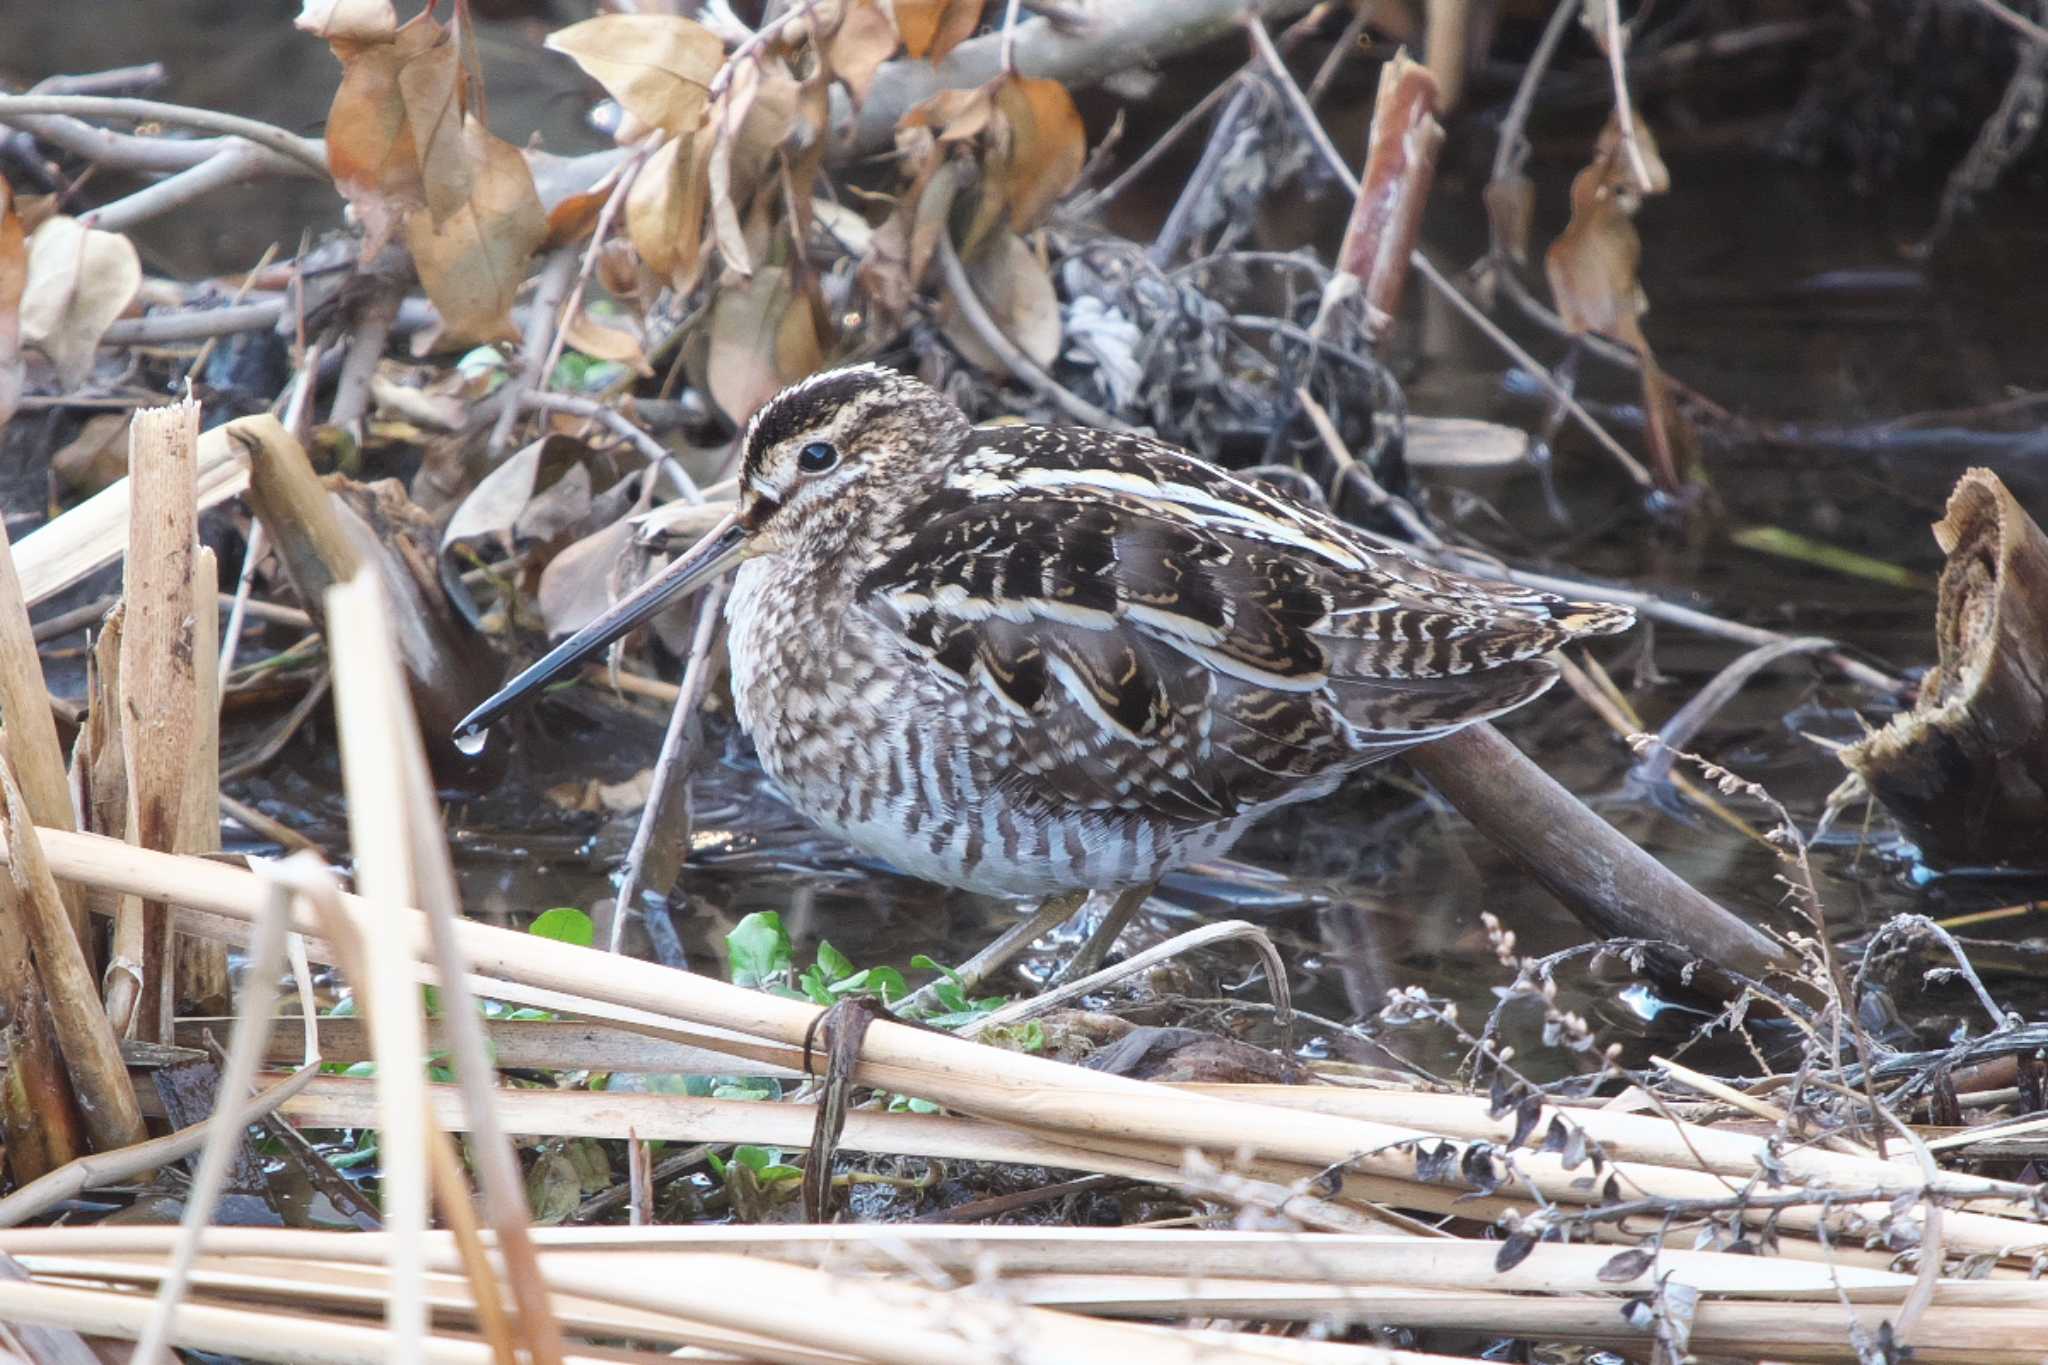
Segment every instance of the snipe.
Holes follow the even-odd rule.
[[[931,882],[1012,897],[1134,887],[1118,904],[1125,918],[1163,872],[1221,854],[1267,812],[1330,792],[1353,770],[1530,702],[1557,678],[1549,653],[1570,640],[1626,629],[1631,612],[1439,571],[1314,510],[1157,441],[1084,429],[971,425],[955,405],[922,382],[865,364],[819,374],[778,394],[748,424],[737,509],[683,556],[530,668],[465,720],[460,733],[476,734],[518,700],[731,565],[740,566],[727,609],[733,695],[765,768],[800,812],[845,841]]]

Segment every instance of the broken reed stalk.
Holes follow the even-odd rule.
[[[127,799],[127,838],[138,846],[175,853],[183,826],[182,810],[200,705],[195,662],[196,452],[200,412],[197,401],[188,400],[137,412],[131,426],[130,465],[134,501],[125,566],[120,701]],[[168,906],[158,901],[124,901],[116,921],[108,1013],[126,1035],[158,1043],[170,1037],[175,993]]]
[[[9,866],[7,879],[0,883],[0,917],[23,926],[44,988],[59,1056],[68,1071],[86,1132],[95,1151],[108,1152],[146,1139],[135,1092],[118,1041],[99,996],[98,983],[70,921],[69,913],[43,856],[26,795],[10,765],[0,761],[0,789],[4,789]]]
[[[0,1042],[4,1042],[8,1071],[0,1090],[0,1139],[4,1139],[7,1166],[18,1184],[33,1180],[73,1160],[86,1149],[87,1138],[77,1101],[58,1049],[42,980],[38,975],[22,918],[10,906],[0,911]]]
[[[198,854],[217,852],[221,846],[219,758],[219,624],[218,563],[212,549],[201,546],[196,557],[192,592],[196,616],[193,634],[195,693],[195,732],[186,775],[178,850]],[[230,1009],[231,995],[225,944],[180,933],[173,941],[175,999],[185,1008]]]
[[[489,1223],[498,1237],[516,1305],[519,1341],[536,1365],[556,1365],[564,1350],[527,1232],[531,1219],[517,1156],[496,1120],[496,1071],[482,1026],[482,1008],[472,992],[467,964],[455,931],[460,897],[416,719],[407,701],[405,676],[394,648],[391,609],[376,575],[364,574],[328,593],[327,610],[335,644],[337,695],[358,699],[337,711],[352,809],[365,801],[386,805],[397,814],[402,837],[393,843],[383,821],[364,828],[384,842],[367,843],[351,822],[357,865],[388,893],[390,906],[425,904],[430,954],[442,984],[455,1065],[476,1136],[472,1147]],[[410,959],[402,947],[388,959],[376,958],[379,998],[388,1014],[398,1001],[410,1017],[404,1021],[405,1046],[424,1045]],[[440,1189],[442,1202],[470,1204],[467,1180]],[[428,1155],[445,1142],[444,1125],[428,1125]],[[379,1047],[380,1076],[387,1064]]]
[[[1703,962],[1709,970],[1690,974],[1692,985],[1726,995],[1740,989],[1725,972],[1758,979],[1797,966],[1788,950],[1687,883],[1605,821],[1533,763],[1491,725],[1483,722],[1409,751],[1405,756],[1476,828],[1555,896],[1596,935],[1673,943],[1698,962],[1682,958],[1665,966],[1684,971]]]
[[[1940,578],[1936,623],[1938,662],[1923,683],[1916,705],[1864,740],[1841,751],[1840,759],[1897,820],[1928,861],[1944,866],[2010,863],[2032,867],[2048,865],[2048,606],[2048,537],[1992,471],[1979,468],[1963,474],[1934,533],[1948,559]]]
[[[0,526],[0,726],[4,726],[5,751],[34,823],[64,829],[77,828],[63,753],[58,737],[25,596],[4,526]],[[85,945],[87,922],[83,900],[74,888],[66,887],[60,891],[74,938]]]
[[[1361,293],[1366,308],[1365,331],[1369,343],[1377,347],[1397,313],[1444,136],[1437,119],[1439,82],[1430,71],[1399,52],[1381,68],[1363,175],[1337,257],[1337,267],[1322,306],[1326,311],[1341,291]]]
[[[265,528],[302,603],[323,626],[327,591],[367,570],[377,575],[395,608],[391,619],[414,710],[422,717],[435,772],[479,778],[506,761],[506,746],[488,746],[478,758],[462,754],[448,737],[457,721],[495,688],[501,664],[494,652],[474,648],[466,626],[458,623],[432,568],[436,554],[433,531],[394,483],[364,485],[319,477],[300,442],[276,423],[237,438],[250,466],[249,502]]]

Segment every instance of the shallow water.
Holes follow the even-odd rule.
[[[2007,266],[2039,246],[2043,219],[2013,200],[1965,226],[1925,269],[1900,256],[1931,201],[1908,198],[1896,221],[1806,172],[1757,157],[1674,160],[1675,191],[1643,214],[1650,333],[1671,373],[1747,421],[1701,427],[1708,469],[1730,527],[1774,525],[1915,569],[1931,586],[1907,590],[1798,565],[1652,519],[1588,441],[1569,430],[1560,438],[1556,476],[1574,523],[1551,525],[1533,473],[1432,494],[1433,505],[1515,557],[1519,543],[1566,546],[1559,560],[1741,622],[1833,637],[1900,673],[1930,661],[1937,551],[1927,529],[1963,467],[1984,462],[2042,507],[2041,456],[1997,427],[2032,421],[1977,415],[1878,434],[1875,425],[1920,412],[1998,403],[2040,377],[2043,354]],[[1260,922],[1283,947],[1299,1006],[1340,1023],[1371,1018],[1390,988],[1415,984],[1458,1003],[1468,1023],[1483,1018],[1506,979],[1480,924],[1486,911],[1514,930],[1524,952],[1552,952],[1584,941],[1577,923],[1397,765],[1256,831],[1237,849],[1230,877],[1183,877],[1157,900],[1138,931],[1147,941],[1216,917]],[[810,833],[761,786],[744,741],[722,719],[712,726],[716,763],[696,781],[697,844],[668,917],[692,966],[719,971],[722,933],[750,909],[781,911],[803,962],[826,937],[859,964],[961,959],[996,933],[1015,909],[899,877]],[[1630,784],[1628,751],[1562,687],[1505,727],[1548,770],[1689,880],[1740,914],[1782,925],[1778,859],[1722,822]],[[1694,749],[1766,785],[1808,832],[1842,769],[1814,738],[1847,741],[1887,716],[1889,703],[1799,658],[1770,668],[1696,738]],[[632,817],[535,836],[529,816],[494,801],[456,813],[470,905],[509,918],[559,902],[590,907],[608,896]],[[1878,817],[1866,834],[1855,811],[1813,856],[1834,937],[1847,938],[1901,911],[1948,915],[2040,896],[2044,886],[2015,878],[1927,877]],[[1544,407],[1526,376],[1506,373],[1489,343],[1426,299],[1405,334],[1413,410],[1538,425]],[[1599,651],[1654,727],[1742,650],[1729,642],[1660,627]],[[1641,997],[1568,971],[1565,999],[1644,1051],[1697,1020],[1682,1008],[1650,1024]],[[652,758],[654,725],[628,739],[558,715],[548,724],[574,753],[601,754],[616,776]],[[1253,1001],[1268,998],[1245,953],[1223,948],[1172,986]],[[1584,391],[1638,449],[1634,379],[1593,361],[1581,367]],[[1472,258],[1477,211],[1441,186],[1429,249],[1440,261]],[[1963,997],[1944,988],[1915,999],[1924,1042],[1945,1034]],[[1376,1049],[1306,1027],[1296,1045],[1374,1061]],[[1439,1035],[1394,1044],[1433,1068],[1454,1064],[1458,1051]],[[1562,356],[1555,338],[1515,325],[1540,358]],[[1996,932],[2023,937],[2040,926],[2021,917]],[[2027,1005],[2010,981],[1994,984],[2009,1004]],[[1056,954],[1039,953],[1024,968],[1041,974]],[[635,926],[638,952],[659,951]]]

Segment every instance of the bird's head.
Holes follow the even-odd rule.
[[[457,742],[477,744],[493,720],[552,680],[745,558],[796,553],[822,564],[858,562],[871,547],[885,522],[921,489],[935,488],[970,425],[957,407],[934,389],[904,374],[875,365],[857,365],[819,373],[778,393],[754,415],[743,436],[738,506],[679,558],[531,666],[465,718],[456,731]]]

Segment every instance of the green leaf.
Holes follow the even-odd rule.
[[[800,975],[798,983],[804,998],[819,1006],[830,1006],[834,1001],[833,986],[828,983],[822,967],[814,964]]]
[[[578,908],[570,906],[559,906],[545,911],[534,919],[528,927],[528,932],[535,936],[585,947],[593,947],[595,937],[594,923],[588,914]]]
[[[792,965],[791,941],[776,911],[748,913],[727,936],[730,977],[735,985],[755,989],[786,981]]]
[[[852,961],[826,940],[820,940],[817,953],[816,967],[828,985],[853,974],[856,970]]]

